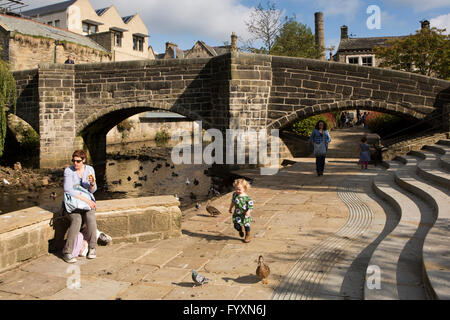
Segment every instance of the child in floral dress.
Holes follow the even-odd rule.
[[[251,215],[253,208],[253,202],[250,197],[246,193],[250,186],[248,182],[244,179],[238,179],[234,181],[233,185],[236,191],[234,192],[232,197],[232,201],[230,205],[229,212],[233,214],[232,219],[235,229],[239,232],[239,236],[244,237],[244,229],[245,231],[245,237],[244,241],[247,243],[250,242],[250,229]],[[235,209],[233,213],[232,209],[234,205]]]

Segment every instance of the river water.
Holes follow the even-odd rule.
[[[95,197],[99,200],[141,197],[163,195],[175,195],[179,198],[182,209],[193,206],[198,202],[202,202],[218,194],[231,191],[232,180],[236,177],[227,173],[215,171],[214,176],[210,172],[210,166],[205,164],[174,164],[171,159],[172,144],[161,146],[152,141],[125,144],[108,145],[106,166],[96,168],[98,187]],[[39,206],[45,208],[49,204],[61,203],[63,196],[62,181],[55,186],[42,188],[32,192],[18,191],[5,192],[0,195],[0,207],[2,214],[34,206]],[[56,197],[51,197],[52,192],[56,193]]]

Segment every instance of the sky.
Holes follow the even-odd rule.
[[[186,50],[191,48],[197,40],[201,40],[211,46],[219,46],[230,41],[230,36],[233,31],[242,39],[248,39],[250,35],[245,24],[251,12],[261,2],[264,6],[267,0],[90,0],[93,7],[97,9],[114,5],[122,16],[139,13],[149,31],[149,42],[155,52],[160,53],[165,52],[165,45],[167,41],[178,44],[179,48]],[[314,34],[314,13],[321,10],[324,14],[324,23],[326,47],[334,46],[337,50],[340,38],[340,27],[345,24],[349,29],[349,34],[358,37],[369,37],[407,35],[415,33],[420,27],[420,21],[426,19],[430,21],[432,27],[445,28],[450,32],[450,0],[296,0],[272,0],[283,15],[291,17],[295,15],[297,21],[309,26]],[[29,5],[26,10],[55,3],[62,2],[57,0],[21,0]],[[380,11],[379,25],[374,25],[375,20],[371,17],[375,11],[371,10],[367,13],[369,6],[377,6]]]

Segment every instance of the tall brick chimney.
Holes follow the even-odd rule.
[[[315,41],[316,45],[321,47],[321,60],[326,60],[325,44],[324,33],[324,28],[323,13],[321,12],[316,12],[315,15]]]
[[[341,28],[341,40],[349,39],[348,38],[348,27],[345,25],[344,24]]]
[[[237,46],[237,36],[234,31],[233,33],[232,31],[231,40],[231,52],[236,52],[238,51]]]

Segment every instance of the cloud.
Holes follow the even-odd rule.
[[[138,12],[149,30],[150,34],[160,34],[181,36],[194,34],[198,36],[200,41],[202,37],[206,37],[220,41],[224,41],[229,40],[232,31],[236,32],[240,36],[248,37],[247,29],[244,22],[248,17],[252,9],[241,4],[236,0],[153,0],[149,1],[135,0],[91,0],[94,9],[110,6],[112,4],[117,8],[122,17]],[[26,10],[59,2],[60,1],[50,1],[38,0],[33,2],[33,5],[23,10]]]
[[[439,29],[446,29],[445,35],[446,34],[450,34],[450,13],[448,14],[439,16],[430,20],[430,23],[431,27],[435,27]]]
[[[337,0],[333,1],[325,0],[316,0],[317,4],[323,11],[325,15],[333,16],[340,15],[344,15],[348,19],[353,19],[358,11],[361,9],[362,4],[362,0]]]
[[[388,2],[389,5],[393,4],[401,6],[411,7],[413,8],[415,12],[424,12],[433,9],[441,8],[446,7],[450,7],[450,3],[449,0],[425,0],[427,1],[421,0],[390,0],[384,2]]]

